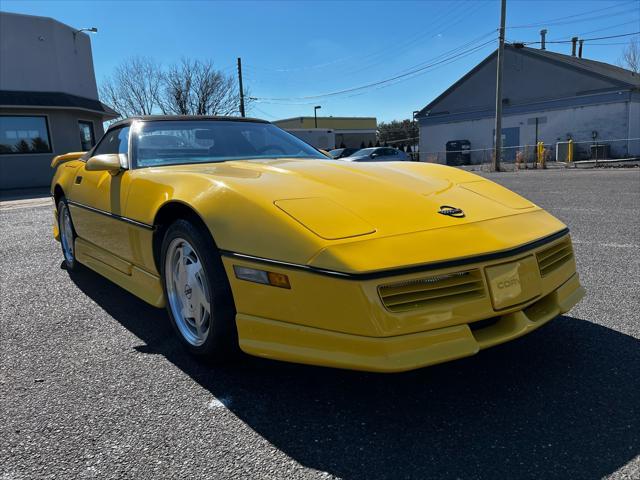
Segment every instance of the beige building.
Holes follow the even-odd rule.
[[[342,146],[355,148],[360,147],[363,142],[367,147],[369,143],[375,144],[377,140],[377,121],[375,117],[317,117],[317,127],[316,125],[316,117],[311,116],[307,117],[297,117],[274,121],[273,123],[283,129],[291,132],[295,134],[295,131],[319,129],[332,131],[335,135],[335,146],[329,146],[329,148],[338,148]]]
[[[47,186],[53,173],[50,164],[53,156],[72,151],[84,151],[90,149],[103,134],[103,121],[118,117],[116,112],[99,101],[94,71],[90,39],[88,35],[51,18],[0,12],[0,190]]]

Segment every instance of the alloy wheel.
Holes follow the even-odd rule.
[[[75,260],[73,228],[69,209],[65,202],[64,204],[63,202],[59,218],[60,238],[62,246],[63,254],[67,263],[72,266]]]
[[[211,300],[205,271],[199,256],[193,246],[186,240],[182,238],[175,238],[170,242],[165,259],[165,278],[167,295],[170,308],[176,324],[181,334],[188,343],[194,346],[200,346],[207,340],[211,327]]]

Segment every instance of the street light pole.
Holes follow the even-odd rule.
[[[314,109],[314,114],[315,128],[318,128],[317,119],[317,110],[323,108],[320,106],[315,106]]]
[[[497,55],[496,96],[495,137],[495,151],[493,165],[493,171],[499,171],[500,167],[502,152],[502,83],[504,59],[505,20],[506,14],[506,0],[501,0],[501,14],[499,34],[499,43]]]

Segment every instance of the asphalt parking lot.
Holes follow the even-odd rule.
[[[71,276],[60,267],[63,255],[51,235],[51,207],[46,199],[0,205],[1,396],[0,480],[42,478],[346,478],[350,479],[503,478],[640,478],[640,169],[564,170],[493,174],[488,176],[548,209],[571,227],[581,277],[588,296],[567,315],[521,339],[456,362],[402,374],[380,375],[300,366],[245,357],[233,365],[215,368],[199,363],[184,352],[172,334],[165,312],[151,307],[88,270]]]

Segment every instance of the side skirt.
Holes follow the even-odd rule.
[[[160,278],[129,263],[101,248],[80,238],[75,238],[75,249],[76,259],[81,263],[146,302],[158,308],[163,308],[165,304],[165,299]]]

